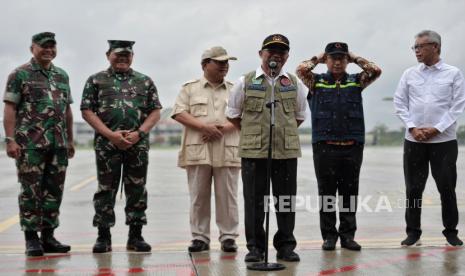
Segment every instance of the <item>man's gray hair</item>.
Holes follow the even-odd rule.
[[[416,35],[415,38],[424,37],[428,37],[429,42],[435,43],[438,45],[439,51],[439,55],[441,52],[441,37],[437,32],[430,30],[423,30]]]

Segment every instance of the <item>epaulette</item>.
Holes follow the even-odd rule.
[[[199,79],[194,79],[196,80],[191,80],[184,83],[182,86],[185,86],[189,84],[198,82],[201,80]]]
[[[234,83],[230,81],[225,80],[227,81],[225,81],[227,84],[234,85]]]

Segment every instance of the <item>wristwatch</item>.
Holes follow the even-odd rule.
[[[16,140],[12,137],[8,137],[8,136],[4,138],[4,141],[7,145],[9,142],[13,142]]]
[[[141,140],[146,138],[148,135],[148,134],[140,129],[137,130],[140,140],[141,138]]]

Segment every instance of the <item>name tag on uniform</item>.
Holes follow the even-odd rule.
[[[294,91],[296,90],[296,86],[292,85],[288,86],[280,87],[279,91],[282,92]]]
[[[250,90],[255,90],[266,91],[266,87],[260,84],[256,84],[252,83],[253,84],[248,85],[247,89]]]

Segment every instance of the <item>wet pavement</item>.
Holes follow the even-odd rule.
[[[189,203],[186,176],[183,170],[176,167],[177,150],[151,149],[148,180],[149,206],[147,212],[148,224],[143,230],[144,237],[153,247],[152,253],[146,254],[125,252],[128,228],[124,223],[124,199],[118,193],[116,207],[116,226],[112,229],[113,253],[92,254],[91,249],[96,237],[96,229],[92,227],[93,206],[92,199],[96,186],[94,153],[90,150],[79,150],[71,161],[68,171],[60,219],[61,226],[56,231],[57,239],[72,245],[71,254],[48,254],[43,257],[27,258],[24,254],[24,239],[18,223],[17,195],[19,190],[13,161],[0,152],[0,174],[2,178],[0,188],[0,275],[338,275],[372,275],[381,273],[385,275],[465,275],[465,253],[463,248],[445,247],[445,239],[442,235],[440,200],[435,184],[430,177],[424,194],[422,219],[423,237],[423,246],[405,249],[400,247],[400,242],[404,237],[404,190],[401,148],[374,148],[366,147],[360,182],[361,203],[357,217],[359,227],[355,238],[364,247],[360,253],[338,248],[335,252],[322,252],[316,198],[317,191],[312,159],[311,148],[305,148],[298,169],[298,193],[301,197],[297,207],[295,235],[298,242],[297,251],[301,258],[301,263],[284,263],[287,270],[271,273],[248,271],[243,260],[246,253],[243,223],[242,189],[239,187],[240,211],[240,236],[238,240],[239,252],[235,254],[221,252],[218,240],[218,232],[213,218],[211,228],[212,238],[211,251],[189,255],[186,250],[190,242],[189,219]],[[465,148],[459,148],[457,197],[461,221],[458,227],[460,237],[465,227]],[[272,236],[276,229],[275,218],[271,215],[270,227]],[[270,246],[270,262],[276,262],[275,250]]]

